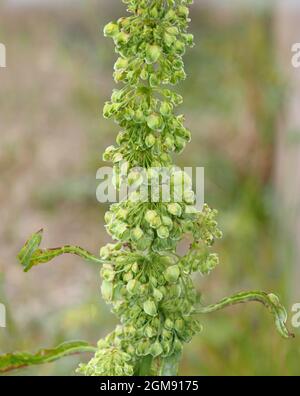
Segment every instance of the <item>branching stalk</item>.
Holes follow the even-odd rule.
[[[41,230],[34,234],[33,234],[25,244],[18,255],[18,258],[26,273],[34,266],[37,266],[44,263],[47,263],[57,257],[64,254],[73,254],[79,256],[84,259],[90,262],[98,263],[99,264],[104,262],[104,261],[85,250],[80,247],[67,245],[62,247],[57,248],[45,249],[40,249],[39,247],[42,241],[43,230]]]
[[[289,338],[294,337],[294,334],[290,333],[286,326],[287,318],[287,314],[285,308],[281,305],[277,296],[273,294],[268,294],[264,292],[256,291],[250,291],[246,292],[242,292],[223,299],[217,303],[207,306],[197,306],[195,312],[199,314],[205,314],[215,312],[234,305],[247,303],[248,302],[258,302],[264,305],[273,316],[274,318],[276,327],[278,331],[283,338]]]

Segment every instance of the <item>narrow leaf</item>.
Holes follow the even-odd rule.
[[[278,331],[282,337],[287,338],[294,337],[294,334],[290,333],[286,326],[287,318],[287,314],[285,308],[281,305],[279,300],[277,296],[273,294],[268,294],[264,292],[256,291],[249,291],[236,294],[230,297],[222,299],[221,301],[215,304],[210,305],[206,307],[201,306],[197,306],[196,313],[204,314],[214,312],[225,308],[234,305],[249,302],[259,302],[263,304],[269,311],[273,315],[275,322],[276,327]]]
[[[72,254],[77,255],[88,261],[98,263],[104,263],[101,259],[97,257],[85,250],[80,247],[67,245],[62,247],[49,249],[41,249],[39,248],[42,241],[43,231],[42,229],[36,233],[32,235],[21,250],[17,257],[24,268],[24,271],[27,272],[34,266],[41,264],[46,263],[63,254]]]
[[[96,351],[96,348],[83,341],[72,341],[70,342],[66,342],[53,349],[45,349],[39,350],[36,354],[32,354],[25,352],[17,352],[9,354],[0,355],[0,373],[2,373],[13,370],[26,367],[53,362],[61,358],[79,353],[94,352]]]

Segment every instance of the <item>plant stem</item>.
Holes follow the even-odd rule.
[[[153,361],[153,357],[150,355],[144,357],[143,358],[139,364],[138,369],[137,375],[140,376],[151,376],[152,374],[152,369],[151,371]]]
[[[159,368],[158,373],[161,376],[177,376],[178,374],[179,365],[181,357],[181,353],[175,353],[169,357],[161,359],[161,363]]]
[[[220,310],[233,305],[249,302],[259,302],[263,304],[270,312],[274,317],[277,330],[281,334],[283,338],[287,338],[294,337],[294,334],[290,333],[286,326],[287,318],[287,314],[285,308],[281,305],[277,296],[273,294],[268,294],[264,292],[256,291],[250,291],[246,292],[239,293],[223,299],[219,302],[205,307],[201,306],[197,306],[195,313],[203,314],[210,313]]]

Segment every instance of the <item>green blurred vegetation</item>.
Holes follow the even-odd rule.
[[[54,127],[61,138],[66,135],[79,142],[82,148],[81,157],[74,156],[65,141],[55,146],[61,157],[66,157],[59,174],[40,183],[38,189],[31,186],[22,207],[30,206],[30,212],[19,211],[15,223],[22,215],[28,218],[26,225],[20,228],[4,221],[1,225],[1,251],[9,244],[9,256],[0,256],[0,270],[4,275],[0,285],[0,300],[8,306],[8,328],[0,333],[0,353],[17,349],[35,350],[42,346],[51,346],[72,338],[95,341],[113,327],[114,319],[100,299],[98,269],[94,267],[80,269],[69,264],[62,271],[59,263],[21,279],[19,274],[17,285],[21,287],[16,298],[13,279],[20,270],[16,267],[14,255],[23,242],[21,235],[26,230],[32,231],[37,221],[32,214],[37,212],[43,221],[51,221],[52,229],[60,231],[61,243],[69,242],[68,225],[74,235],[83,238],[93,251],[107,240],[103,224],[104,209],[95,200],[96,182],[94,176],[101,163],[100,156],[105,147],[113,142],[118,131],[115,126],[101,119],[101,105],[110,94],[113,84],[111,75],[114,56],[112,44],[102,38],[101,29],[105,22],[123,14],[118,3],[90,1],[77,9],[10,11],[0,17],[0,32],[14,53],[14,60],[20,61],[25,53],[24,70],[39,58],[39,51],[44,51],[49,62],[40,70],[42,83],[32,80],[21,86],[5,86],[10,103],[0,97],[0,112],[10,113],[5,135],[18,128],[19,117],[28,124],[15,141],[6,143],[6,149],[0,152],[0,171],[9,183],[17,183],[13,176],[22,177],[22,165],[33,154],[41,164],[48,159],[39,151],[43,140],[48,141]],[[222,264],[209,278],[195,278],[207,304],[228,294],[245,289],[261,289],[278,293],[290,311],[290,269],[288,260],[281,262],[280,237],[276,214],[278,210],[272,183],[276,124],[285,96],[285,84],[276,67],[272,28],[273,20],[270,12],[243,11],[223,16],[215,10],[195,7],[191,29],[195,35],[197,46],[186,54],[187,81],[178,88],[185,98],[182,110],[193,133],[193,142],[176,162],[183,166],[204,166],[206,174],[206,202],[219,209],[224,238],[217,246]],[[204,330],[186,349],[180,373],[187,375],[299,375],[300,342],[280,340],[271,318],[260,306],[237,307],[203,318]],[[48,309],[35,309],[29,320],[22,322],[21,307],[15,316],[16,301],[28,301],[27,312],[34,306],[34,300],[42,297],[34,289],[39,281],[43,282],[43,297],[55,285],[61,303],[43,298]],[[77,358],[69,358],[57,363],[16,373],[24,375],[68,375],[74,372]],[[14,116],[17,108],[28,114],[46,113],[47,134],[39,136],[35,117]],[[76,298],[64,301],[64,289],[69,276],[76,276],[73,288],[80,288],[80,304]],[[54,98],[50,104],[42,98],[46,88]],[[3,201],[7,211],[14,211],[14,200]],[[52,271],[58,274],[54,280],[45,283],[45,279]],[[23,70],[25,80],[31,72]],[[62,214],[70,217],[63,223]],[[17,168],[12,175],[11,163]],[[29,297],[31,289],[34,297]]]

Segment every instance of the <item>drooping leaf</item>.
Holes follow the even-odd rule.
[[[25,272],[27,272],[34,266],[41,264],[46,263],[63,254],[72,254],[77,255],[88,261],[99,263],[104,263],[101,259],[97,257],[85,250],[80,247],[67,245],[62,247],[49,249],[41,249],[39,248],[42,241],[43,230],[39,230],[37,233],[33,234],[30,238],[25,244],[17,256],[24,269]]]
[[[66,342],[53,349],[43,349],[34,354],[26,352],[18,352],[0,355],[0,373],[2,373],[21,368],[42,364],[53,362],[61,358],[72,355],[82,353],[91,352],[95,354],[96,348],[83,341],[69,341],[71,342]]]
[[[286,323],[287,321],[287,314],[285,308],[281,304],[278,297],[276,295],[258,291],[250,291],[236,294],[230,297],[224,298],[220,302],[205,307],[203,306],[197,306],[196,313],[204,314],[214,312],[225,308],[234,305],[249,302],[259,302],[263,304],[269,311],[273,315],[275,322],[276,327],[281,336],[285,338],[290,338],[295,336],[287,329]]]

